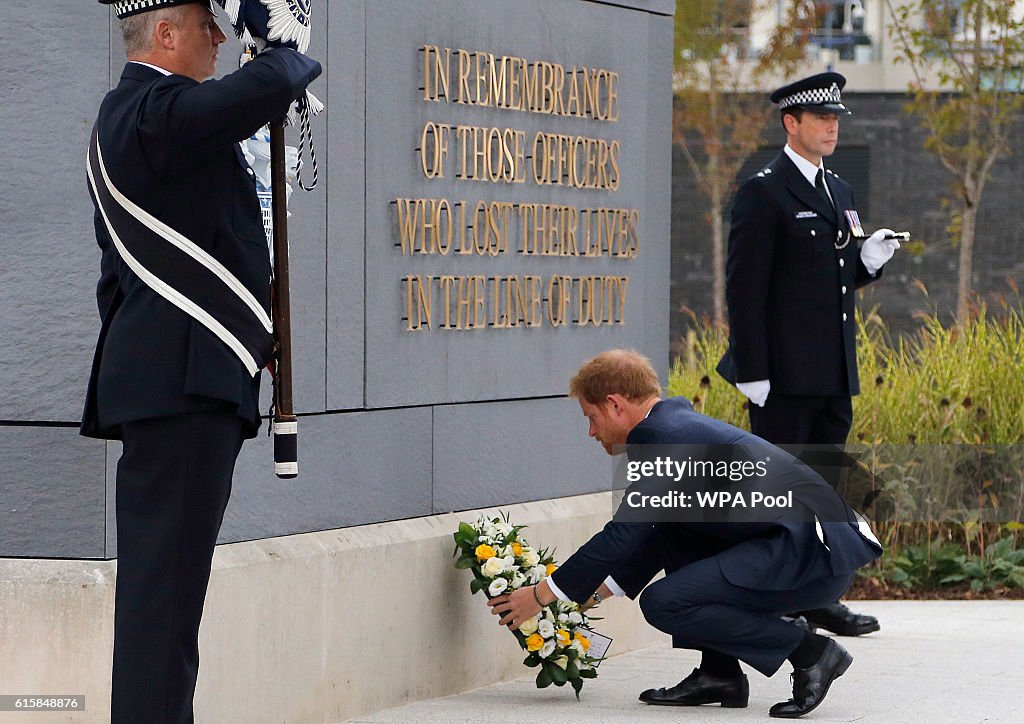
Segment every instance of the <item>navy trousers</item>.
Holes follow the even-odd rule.
[[[652,626],[672,636],[673,647],[715,651],[745,662],[766,676],[773,675],[802,640],[803,630],[780,617],[793,611],[817,608],[834,602],[852,582],[854,573],[816,578],[801,587],[785,590],[750,589],[730,584],[717,561],[727,544],[704,536],[688,535],[669,525],[657,525],[655,534],[611,575],[631,597],[641,590],[639,604],[646,619]],[[665,577],[643,588],[662,569]],[[761,541],[755,539],[738,545],[760,545]]]
[[[124,450],[117,467],[116,498],[118,556],[116,581],[111,716],[113,724],[193,722],[192,702],[199,668],[198,634],[215,545],[230,493],[234,465],[244,437],[245,422],[229,410],[214,410],[127,423],[122,426]]]

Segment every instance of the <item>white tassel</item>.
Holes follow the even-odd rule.
[[[234,26],[237,24],[241,7],[241,0],[225,0],[222,4],[228,16],[229,22]]]
[[[306,103],[311,115],[316,116],[324,110],[325,106],[323,102],[319,100],[316,96],[307,90],[306,93]]]

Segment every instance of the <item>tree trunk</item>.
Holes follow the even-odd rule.
[[[713,283],[712,287],[713,303],[713,323],[718,328],[724,328],[727,322],[727,315],[725,295],[725,245],[721,185],[716,183],[711,200],[709,212],[711,216],[712,263]]]
[[[964,207],[959,245],[959,256],[956,319],[959,325],[968,322],[970,297],[972,290],[973,254],[975,238],[975,229],[977,213],[977,205],[968,203]]]

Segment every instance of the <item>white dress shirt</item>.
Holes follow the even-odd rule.
[[[824,177],[825,170],[822,160],[817,166],[812,163],[793,150],[787,143],[783,150],[794,163],[813,188],[817,189],[816,182],[817,175],[820,169]],[[825,183],[826,192],[835,208],[835,203],[828,188],[828,184]]]

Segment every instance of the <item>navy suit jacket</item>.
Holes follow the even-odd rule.
[[[726,292],[730,329],[730,346],[717,371],[730,383],[769,379],[772,393],[814,396],[851,396],[860,392],[856,360],[855,290],[881,277],[881,269],[873,278],[861,262],[857,241],[852,239],[839,251],[851,231],[843,211],[856,209],[852,187],[830,171],[824,176],[836,209],[827,203],[783,151],[771,164],[743,183],[736,193],[733,205],[726,270]]]
[[[234,274],[269,313],[271,265],[253,174],[237,145],[269,121],[280,118],[322,70],[317,62],[290,49],[272,49],[222,79],[200,83],[180,75],[166,75],[137,63],[127,63],[117,86],[102,101],[97,120],[99,143],[112,183],[138,205],[201,247]],[[250,376],[234,353],[202,325],[155,293],[128,268],[114,247],[98,211],[95,217],[96,238],[102,253],[97,298],[102,324],[89,382],[81,433],[93,437],[119,439],[121,422],[227,407],[249,422],[251,435],[259,425],[258,396],[260,375]]]
[[[628,434],[627,451],[630,460],[643,460],[652,451],[665,452],[665,445],[691,445],[714,449],[745,448],[771,455],[768,478],[756,480],[757,488],[776,495],[792,488],[797,510],[778,511],[753,520],[748,509],[718,510],[714,521],[628,522],[636,516],[623,514],[624,502],[613,519],[554,572],[552,578],[556,586],[574,601],[583,601],[594,592],[607,576],[616,573],[616,581],[634,598],[651,576],[639,576],[634,586],[617,572],[627,570],[637,552],[652,550],[652,540],[699,540],[701,553],[693,560],[715,554],[723,574],[730,583],[746,588],[765,590],[793,590],[817,578],[850,573],[881,555],[881,548],[867,527],[819,475],[788,453],[741,429],[695,412],[687,399],[678,396],[656,403],[649,415]],[[635,565],[647,569],[649,560]]]

